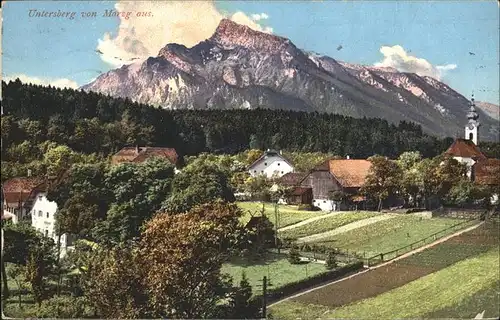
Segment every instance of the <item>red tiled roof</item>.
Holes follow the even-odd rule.
[[[138,163],[143,162],[152,157],[161,157],[167,159],[174,164],[178,161],[178,155],[175,149],[171,148],[153,147],[125,147],[115,154],[112,158],[112,164],[118,164],[124,162],[133,162]]]
[[[488,158],[490,159],[484,159],[480,160],[473,165],[474,181],[479,184],[486,185],[500,185],[500,159]]]
[[[357,187],[355,188],[361,187],[364,183],[367,175],[371,166],[371,162],[367,160],[359,159],[344,159],[340,160],[329,160],[329,168],[330,172],[337,180],[343,187]]]
[[[290,186],[295,186],[299,184],[304,176],[304,173],[298,173],[290,172],[288,173],[287,173],[280,178],[280,182],[285,185]]]
[[[448,149],[445,153],[447,155],[470,158],[479,158],[486,159],[485,155],[481,152],[477,146],[470,140],[460,139],[456,139],[453,143]]]
[[[18,203],[19,201],[24,202],[28,199],[32,192],[38,187],[42,185],[43,179],[35,177],[17,177],[5,181],[3,185],[4,201],[8,203]]]

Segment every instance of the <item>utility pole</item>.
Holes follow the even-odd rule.
[[[274,207],[275,219],[275,246],[276,246],[278,250],[278,254],[280,254],[280,248],[278,236],[278,230],[279,218],[278,205],[276,202]]]
[[[267,300],[267,277],[265,276],[263,276],[263,294],[262,311],[262,318],[266,319],[266,312],[267,304],[266,306]]]

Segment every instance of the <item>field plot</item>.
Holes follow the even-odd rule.
[[[260,288],[256,285],[262,285],[262,280],[263,276],[267,276],[270,280],[272,284],[272,288],[276,288],[288,283],[307,278],[317,274],[328,272],[324,265],[315,263],[303,264],[296,265],[290,264],[285,255],[269,254],[263,259],[250,260],[239,258],[232,259],[231,263],[223,264],[222,272],[233,276],[233,284],[238,284],[241,279],[243,270],[253,288],[253,294],[260,294]]]
[[[337,309],[327,316],[337,318],[375,318],[379,319],[398,318],[415,318],[420,317],[429,312],[453,306],[468,297],[488,288],[491,284],[499,281],[498,266],[500,262],[497,249],[492,249],[487,253],[480,256],[461,261],[451,266],[381,295],[358,303]],[[472,306],[468,311],[475,315],[484,310],[479,310],[480,306]],[[498,313],[491,316],[499,316]]]
[[[343,212],[333,215],[331,215],[322,219],[316,220],[306,224],[298,227],[280,232],[280,238],[285,239],[295,239],[310,235],[321,233],[326,231],[333,230],[340,227],[357,221],[380,215],[379,213],[371,212]]]
[[[326,214],[324,211],[301,211],[297,210],[297,206],[279,205],[279,222],[278,226],[279,228],[294,224],[304,220]],[[238,206],[244,211],[244,215],[241,217],[240,221],[244,224],[248,222],[252,216],[251,213],[257,216],[259,216],[262,209],[262,202],[237,202]],[[275,226],[276,224],[275,213],[274,208],[274,204],[270,203],[264,203],[265,211],[266,215]]]
[[[464,220],[455,219],[439,218],[426,219],[411,215],[412,216],[402,216],[387,220],[380,221],[366,226],[319,240],[314,244],[335,248],[340,248],[345,250],[354,251],[367,257],[397,249],[411,244],[442,230],[463,222]],[[456,231],[450,229],[448,234],[450,234]],[[463,229],[470,225],[464,224]],[[448,235],[443,232],[442,236]]]
[[[367,272],[358,276],[330,285],[276,305],[271,308],[274,316],[281,319],[314,318],[381,318],[428,317],[432,318],[473,316],[485,310],[485,317],[496,317],[499,288],[492,285],[500,280],[498,269],[499,259],[499,231],[497,223],[486,223],[473,230],[453,238],[409,257]],[[428,298],[442,296],[439,300]],[[488,307],[491,303],[495,303],[493,307]],[[456,309],[456,313],[448,312]]]

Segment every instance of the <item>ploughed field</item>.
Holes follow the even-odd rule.
[[[500,279],[498,268],[499,262],[499,223],[488,222],[473,230],[443,242],[414,255],[366,272],[352,278],[326,286],[272,306],[271,312],[275,318],[283,319],[312,318],[405,318],[428,317],[432,318],[469,317],[473,318],[484,310],[484,317],[496,317],[500,315],[498,311],[500,290],[498,286]]]

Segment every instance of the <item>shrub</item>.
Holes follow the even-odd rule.
[[[292,264],[300,264],[301,261],[298,249],[297,250],[296,246],[293,246],[289,251],[288,257],[288,261]]]
[[[331,251],[328,254],[326,261],[326,265],[325,265],[328,270],[331,270],[337,268],[337,266],[338,266],[335,252]]]
[[[42,302],[40,307],[37,308],[36,313],[36,317],[41,318],[85,318],[94,317],[95,313],[93,309],[90,305],[86,298],[82,297],[61,296],[59,297],[56,296]]]

